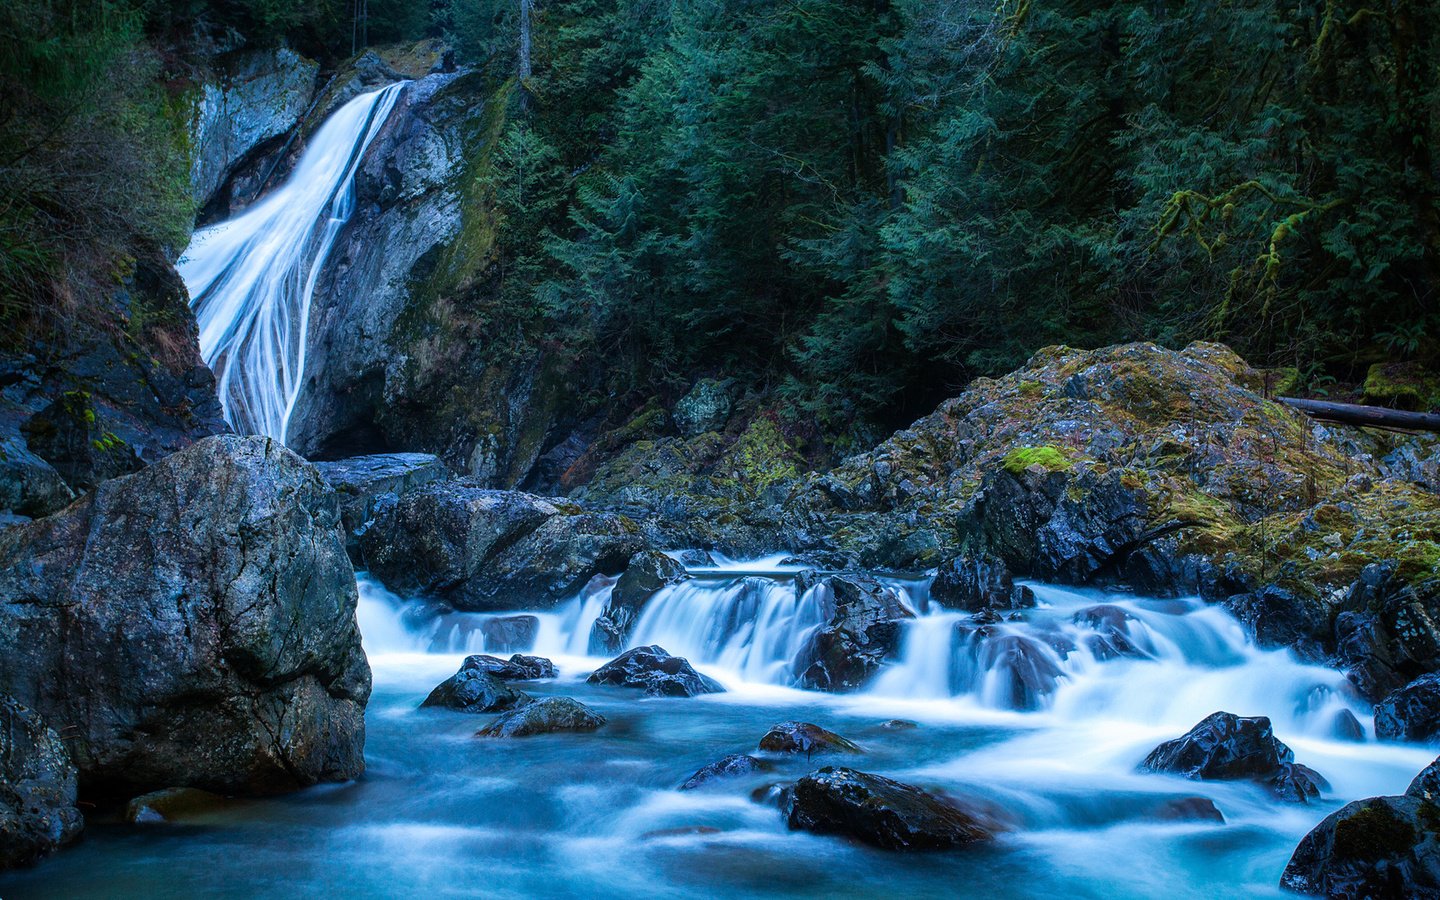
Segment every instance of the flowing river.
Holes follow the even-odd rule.
[[[621,897],[766,896],[1241,897],[1278,895],[1277,878],[1300,836],[1351,798],[1400,793],[1435,751],[1373,741],[1368,711],[1338,672],[1253,647],[1234,618],[1205,604],[1033,586],[1042,605],[977,637],[969,616],[930,603],[923,580],[892,581],[915,612],[899,654],[863,693],[830,695],[790,688],[793,654],[820,619],[816,598],[796,591],[793,569],[765,560],[702,569],[651,599],[629,644],[657,643],[722,682],[728,692],[691,699],[643,698],[637,690],[586,685],[583,678],[606,659],[589,654],[589,630],[612,586],[600,578],[562,609],[538,612],[531,650],[558,663],[560,678],[519,685],[534,696],[575,696],[610,720],[597,732],[494,741],[473,736],[491,717],[417,707],[472,652],[519,649],[486,647],[488,615],[447,612],[391,594],[362,573],[360,621],[376,684],[368,715],[367,774],[359,781],[268,800],[237,801],[177,825],[141,827],[95,821],[80,844],[30,870],[0,879],[3,897]],[[684,793],[675,788],[695,770],[729,753],[751,752],[770,725],[789,719],[811,720],[857,741],[866,752],[842,763],[928,787],[992,811],[1006,829],[995,842],[953,852],[893,854],[834,838],[788,831],[775,806],[751,795],[824,765],[825,759],[778,761],[774,770]],[[1331,783],[1321,802],[1284,804],[1249,783],[1198,782],[1136,771],[1147,751],[1219,710],[1271,717],[1276,735]],[[1168,800],[1212,799],[1226,821],[1173,821],[1156,814]],[[1346,709],[1366,725],[1362,742],[1340,737]],[[1128,644],[1116,652],[1116,617],[1125,621]]]

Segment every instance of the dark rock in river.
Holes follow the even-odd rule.
[[[476,733],[479,737],[521,737],[560,732],[587,732],[595,730],[607,722],[604,718],[579,701],[563,697],[552,697],[539,700],[505,713]]]
[[[575,595],[595,574],[618,574],[645,544],[630,521],[616,515],[587,513],[566,500],[551,500],[519,492],[488,490],[469,478],[425,484],[376,509],[374,518],[359,539],[364,564],[391,589],[401,593],[429,593],[462,610],[474,611],[553,606]]]
[[[1022,585],[1016,585],[1010,572],[1003,562],[992,556],[984,555],[979,557],[962,556],[950,560],[940,566],[931,585],[931,598],[948,607],[973,612],[988,608],[1003,609],[1020,609],[1034,607],[1035,595],[1031,589]]]
[[[1411,900],[1415,898],[1440,898],[1440,811],[1430,800],[1408,795],[1399,797],[1378,797],[1352,802],[1329,816],[1301,840],[1282,875],[1280,886],[1299,893],[1372,900]]]
[[[1424,675],[1388,696],[1375,708],[1375,734],[1381,739],[1420,742],[1433,742],[1440,738],[1440,672]]]
[[[1318,796],[1325,781],[1311,769],[1294,763],[1293,751],[1273,736],[1270,721],[1265,717],[1241,717],[1225,712],[1217,712],[1208,717],[1181,737],[1157,746],[1140,765],[1143,770],[1181,775],[1187,778],[1213,780],[1250,780],[1267,786],[1281,799],[1305,802]]]
[[[466,669],[477,669],[505,681],[532,680],[558,677],[558,671],[553,662],[546,658],[516,654],[505,660],[484,654],[468,656],[462,666],[462,671]]]
[[[450,473],[437,456],[418,453],[394,453],[355,457],[313,464],[339,497],[342,520],[347,536],[347,548],[355,558],[359,559],[358,535],[371,519],[377,502],[388,495],[398,496],[411,489],[430,482],[447,479]]]
[[[766,771],[769,767],[765,762],[754,757],[742,754],[732,754],[702,768],[689,777],[684,783],[680,785],[679,790],[693,790],[707,785],[716,780]]]
[[[192,788],[170,788],[144,794],[129,801],[124,814],[125,821],[136,824],[172,823],[215,810],[226,804],[226,798],[211,792]]]
[[[0,695],[0,870],[31,863],[78,837],[83,827],[83,819],[77,807],[77,773],[63,744],[55,732],[43,723],[37,713],[7,696]]]
[[[1422,674],[1440,670],[1440,598],[1433,584],[1410,584],[1398,576],[1396,564],[1391,560],[1366,566],[1343,600],[1343,611],[1336,617],[1334,627],[1337,660],[1366,698],[1377,701],[1405,686]]]
[[[356,586],[344,543],[336,500],[314,469],[274,440],[223,436],[204,440],[135,474],[112,480],[55,516],[0,532],[0,690],[32,706],[69,741],[84,791],[125,798],[158,787],[193,786],[229,793],[268,793],[353,777],[363,771],[364,709],[371,682],[355,619]]]
[[[1151,814],[1153,818],[1163,821],[1211,821],[1225,823],[1224,816],[1211,799],[1200,797],[1185,797],[1168,800],[1158,806]]]
[[[1440,803],[1440,758],[1436,759],[1414,778],[1406,791],[1406,795],[1433,802]]]
[[[592,653],[617,653],[627,645],[632,629],[638,620],[647,601],[662,588],[689,579],[684,567],[666,554],[653,550],[645,550],[631,558],[624,572],[614,586],[609,600],[592,628],[589,647]]]
[[[647,696],[690,697],[702,694],[724,692],[725,688],[714,680],[696,671],[686,659],[670,655],[660,647],[653,645],[630,650],[593,672],[587,679],[588,683],[637,688],[643,688]]]
[[[529,695],[509,687],[505,682],[485,670],[477,657],[472,656],[466,660],[459,671],[434,689],[421,704],[422,707],[438,707],[472,713],[488,713],[505,711],[531,702]]]
[[[1335,738],[1346,741],[1363,742],[1365,738],[1365,734],[1363,726],[1353,713],[1347,709],[1343,709],[1336,713],[1332,721],[1332,733]]]
[[[913,612],[906,608],[895,591],[867,575],[848,573],[814,578],[804,573],[797,580],[797,591],[818,590],[825,624],[813,634],[796,657],[797,684],[804,688],[834,691],[850,691],[863,686],[898,648],[904,621],[913,618]]]
[[[512,652],[530,649],[534,645],[539,627],[539,619],[535,615],[498,616],[485,620],[480,627],[485,649],[494,652]]]
[[[1075,624],[1086,625],[1094,630],[1095,634],[1086,639],[1087,648],[1098,659],[1107,660],[1123,657],[1143,658],[1148,655],[1138,648],[1131,639],[1129,623],[1135,618],[1119,606],[1102,604],[1080,610],[1073,615],[1072,620]]]
[[[761,739],[758,746],[761,751],[813,755],[819,753],[858,753],[863,752],[859,746],[845,738],[815,724],[795,721],[786,721],[773,726]]]
[[[845,768],[826,767],[799,780],[781,801],[781,809],[789,828],[849,836],[888,850],[931,850],[952,848],[990,839],[992,833],[974,818],[919,788],[876,775]]]

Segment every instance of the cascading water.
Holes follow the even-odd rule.
[[[199,327],[202,357],[216,375],[218,394],[227,420],[238,433],[268,435],[284,443],[290,418],[304,378],[310,307],[316,284],[336,237],[355,209],[354,179],[363,155],[387,118],[404,87],[404,82],[358,96],[344,105],[312,135],[292,175],[280,188],[238,217],[197,231],[177,266],[189,290]]]

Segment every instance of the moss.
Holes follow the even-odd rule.
[[[720,475],[715,481],[722,486],[734,485],[750,492],[758,493],[779,482],[797,477],[799,473],[798,455],[777,424],[771,417],[762,415],[755,418],[725,453],[716,467]]]
[[[1053,446],[1043,446],[1014,448],[1004,456],[1002,464],[1005,470],[1013,475],[1019,475],[1032,467],[1037,465],[1050,472],[1068,471],[1074,466],[1065,452]]]
[[[1041,396],[1043,393],[1043,386],[1039,381],[1023,380],[1019,384],[1017,390],[1022,396],[1034,398]]]
[[[1417,364],[1375,364],[1370,367],[1362,389],[1365,402],[1373,404],[1408,410],[1427,410],[1440,405],[1440,378]]]
[[[1335,855],[1342,860],[1361,860],[1373,862],[1389,857],[1408,853],[1417,841],[1413,826],[1396,816],[1389,806],[1380,801],[1374,801],[1349,817],[1338,821],[1335,826],[1334,849]]]

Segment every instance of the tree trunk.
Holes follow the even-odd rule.
[[[520,0],[519,45],[518,64],[519,100],[522,111],[528,111],[530,103],[529,83],[532,75],[531,60],[531,24],[533,0]]]
[[[1278,401],[1314,418],[1346,425],[1418,431],[1440,432],[1440,414],[1411,412],[1371,406],[1283,397]]]

